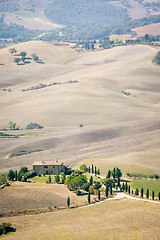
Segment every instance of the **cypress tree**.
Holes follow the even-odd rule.
[[[134,191],[132,189],[132,194],[134,194]]]
[[[112,196],[112,184],[110,187],[110,193]]]
[[[90,174],[90,167],[89,165],[88,171]]]
[[[111,174],[110,169],[107,174],[106,178],[110,178]]]
[[[94,184],[93,183],[93,177],[91,175],[89,182],[90,185]]]
[[[88,192],[88,202],[90,205],[90,192]]]
[[[94,172],[94,167],[92,163],[92,175]]]
[[[130,184],[128,188],[128,192],[130,195]]]
[[[124,183],[123,181],[122,189],[124,192],[125,187]]]
[[[141,188],[141,196],[143,199],[143,188]]]
[[[49,174],[49,178],[48,182],[51,183],[51,176]]]
[[[96,165],[95,167],[95,174],[97,174]]]
[[[160,202],[160,191],[158,195],[158,199]]]
[[[17,181],[17,170],[15,170],[15,181]]]
[[[70,197],[68,197],[67,201],[67,205],[69,208],[70,204]]]
[[[120,178],[118,176],[118,188],[120,185]]]
[[[154,200],[154,195],[155,195],[153,190],[152,193],[152,200]]]
[[[149,197],[149,189],[147,189],[146,196],[147,200]]]
[[[115,177],[115,167],[112,172],[112,175],[114,179]]]
[[[108,199],[108,184],[106,187],[105,195]]]
[[[127,183],[126,181],[125,188],[126,193],[128,189],[128,187]]]
[[[100,170],[98,168],[98,173],[96,174],[100,175]]]
[[[100,189],[98,189],[98,200],[100,200]]]

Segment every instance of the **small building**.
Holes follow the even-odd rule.
[[[33,163],[33,170],[38,174],[48,174],[52,175],[61,174],[59,173],[64,172],[65,174],[66,169],[67,169],[69,168],[62,163],[64,162],[52,161],[38,161]]]

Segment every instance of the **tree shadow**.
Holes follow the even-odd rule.
[[[4,65],[6,64],[0,63],[0,65]]]
[[[44,64],[44,61],[40,60],[38,60],[37,63],[42,64]]]
[[[25,64],[30,64],[32,62],[28,61],[25,61]]]
[[[28,57],[24,59],[30,60],[33,58],[30,57]]]

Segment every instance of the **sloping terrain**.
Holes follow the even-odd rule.
[[[70,209],[63,211],[58,211],[50,213],[32,216],[25,216],[5,218],[0,220],[2,222],[11,222],[12,226],[18,230],[13,234],[4,237],[8,240],[13,239],[18,240],[22,239],[22,234],[24,240],[33,239],[49,239],[47,240],[54,239],[56,240],[61,239],[81,239],[79,240],[88,239],[95,239],[99,240],[104,239],[111,240],[116,239],[120,240],[135,239],[144,239],[148,240],[150,239],[159,240],[159,217],[160,211],[159,204],[153,203],[143,203],[140,201],[122,199],[118,201],[108,201],[103,204],[96,205],[91,207],[79,209]]]
[[[103,158],[102,168],[107,168],[109,162],[105,159],[114,158],[117,166],[121,165],[125,172],[134,163],[137,172],[140,167],[142,171],[147,168],[149,172],[160,173],[159,151],[160,141],[159,137],[160,129],[160,120],[159,107],[160,97],[159,93],[160,89],[159,79],[160,67],[151,62],[158,50],[147,46],[134,46],[120,47],[108,50],[78,53],[68,47],[63,47],[41,42],[30,42],[15,46],[18,52],[25,51],[29,54],[36,53],[44,62],[44,64],[36,63],[30,60],[30,64],[22,65],[17,65],[12,62],[14,57],[7,51],[10,49],[4,49],[0,51],[0,55],[4,65],[0,65],[0,83],[1,89],[0,93],[1,103],[1,128],[7,127],[9,121],[12,120],[17,123],[17,126],[25,128],[26,125],[31,122],[37,122],[46,127],[40,131],[45,135],[33,137],[26,137],[15,139],[0,139],[0,150],[1,154],[0,165],[1,172],[7,172],[11,167],[16,169],[23,165],[32,166],[33,161],[38,160],[51,160],[55,159],[68,163],[72,166],[86,159]],[[21,91],[41,83],[46,84],[55,83],[61,84],[35,90]],[[32,153],[20,156],[10,157],[11,153],[19,154],[19,151],[27,151]],[[146,158],[146,151],[151,151],[147,160]],[[11,89],[11,92],[3,91],[3,88]],[[152,156],[156,156],[152,165]],[[64,83],[70,81],[77,81],[72,83]],[[84,127],[80,128],[81,123]],[[125,161],[122,159],[125,155]]]

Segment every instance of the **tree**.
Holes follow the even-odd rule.
[[[16,126],[16,123],[13,123],[13,121],[9,121],[9,126],[10,130],[15,130]]]
[[[152,200],[154,200],[154,199],[155,194],[153,190],[152,192]]]
[[[88,192],[88,202],[90,205],[90,192]]]
[[[87,172],[88,170],[87,166],[84,164],[83,163],[80,167],[80,170],[83,171]]]
[[[128,187],[127,183],[126,181],[125,188],[126,193],[128,189]]]
[[[58,183],[60,182],[60,178],[58,174],[53,178],[55,178],[55,182]]]
[[[121,178],[122,174],[121,170],[118,168],[116,168],[115,171],[115,177],[120,178]]]
[[[128,188],[128,192],[130,195],[130,184]]]
[[[64,173],[62,173],[61,176],[61,183],[64,184],[66,179],[66,177]]]
[[[110,178],[111,174],[111,173],[110,169],[107,174],[106,178]]]
[[[98,190],[101,186],[101,183],[97,181],[97,183],[95,180],[93,188]]]
[[[112,196],[112,184],[110,187],[110,193]]]
[[[14,58],[13,62],[14,62],[18,65],[21,60],[20,58]]]
[[[114,178],[116,177],[115,171],[115,167],[112,172],[113,179]]]
[[[108,198],[108,186],[106,186],[105,196]]]
[[[96,174],[100,175],[100,169],[98,169],[98,173]]]
[[[49,178],[48,183],[51,183],[51,176],[49,174]]]
[[[26,57],[27,53],[24,51],[23,50],[20,54],[20,56],[25,57]]]
[[[112,179],[103,179],[102,182],[105,186],[113,186],[114,182]]]
[[[12,170],[10,170],[7,176],[9,180],[13,181],[15,177],[15,172]]]
[[[95,167],[95,174],[97,174],[96,165]]]
[[[15,181],[17,181],[17,169],[15,172]]]
[[[139,191],[137,187],[136,189],[135,194],[137,197],[139,195]]]
[[[100,189],[98,189],[98,200],[100,200]]]
[[[24,64],[25,63],[25,59],[27,59],[23,56],[22,55],[21,60]]]
[[[92,175],[94,172],[94,167],[92,163]]]
[[[33,54],[31,55],[33,60],[36,62],[40,59],[39,58],[36,54]]]
[[[94,191],[92,184],[89,188],[89,192],[91,193],[95,192]]]
[[[70,197],[68,197],[67,200],[67,205],[69,208],[70,204]]]
[[[159,179],[159,175],[155,174],[157,175],[154,175],[155,179],[158,180]]]
[[[158,199],[160,202],[160,191],[158,195]]]
[[[146,196],[147,200],[149,197],[149,189],[147,189]]]
[[[122,189],[124,192],[125,188],[124,182],[123,181]]]
[[[88,171],[90,174],[90,167],[89,165]]]
[[[10,50],[9,48],[9,51],[12,55],[17,52],[15,48],[11,48]]]
[[[93,177],[91,175],[89,182],[90,185],[94,184],[93,183]]]
[[[118,183],[117,184],[119,188],[120,185],[120,178],[118,176]]]
[[[143,199],[143,188],[141,188],[141,196]]]

